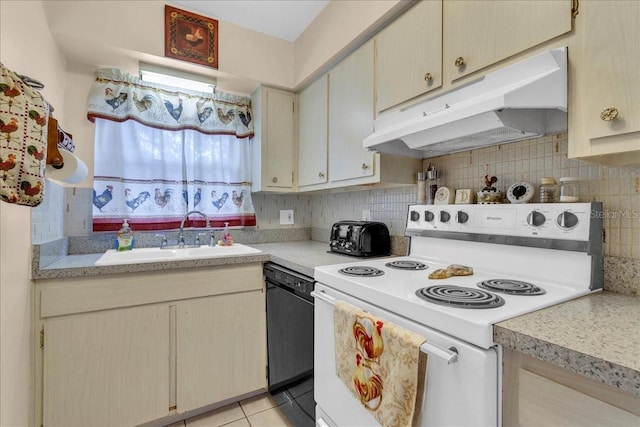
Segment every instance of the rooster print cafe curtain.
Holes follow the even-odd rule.
[[[111,69],[99,71],[89,100],[88,118],[95,123],[93,231],[117,231],[126,217],[133,230],[168,230],[178,228],[184,215],[193,209],[205,213],[214,227],[222,227],[226,221],[231,226],[255,226],[256,220],[250,194],[251,164],[250,147],[253,125],[249,98],[226,94],[210,94],[173,88],[142,81],[133,76]],[[192,215],[184,227],[203,227],[205,223],[203,217]]]

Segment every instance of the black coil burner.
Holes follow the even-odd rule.
[[[532,296],[546,294],[545,290],[531,283],[508,279],[492,279],[480,282],[476,285],[483,289],[501,293],[519,295],[530,295]]]
[[[437,285],[432,287],[422,288],[416,291],[417,296],[429,302],[452,307],[461,308],[483,309],[500,307],[505,303],[504,299],[499,296],[479,289],[447,285]]]
[[[363,266],[353,266],[351,267],[347,267],[339,270],[338,272],[342,274],[350,276],[365,277],[374,277],[383,275],[385,272],[376,268]]]
[[[405,270],[423,270],[428,268],[427,265],[420,262],[409,260],[398,260],[396,261],[392,261],[385,264],[385,266],[396,269]]]

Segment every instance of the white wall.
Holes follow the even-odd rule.
[[[31,355],[30,336],[32,324],[30,313],[30,299],[32,284],[30,280],[31,250],[30,208],[0,202],[0,426],[29,426],[31,400]],[[55,116],[64,123],[64,70],[63,63],[48,29],[41,1],[21,1],[1,0],[0,5],[0,61],[11,70],[35,78],[46,85],[42,93],[47,101],[55,107]]]
[[[359,43],[363,42],[368,38],[383,24],[407,8],[412,2],[405,0],[341,0],[339,1],[330,1],[322,11],[299,37],[294,44],[294,79],[292,87],[300,87],[316,77],[319,72],[330,66],[355,47]]]

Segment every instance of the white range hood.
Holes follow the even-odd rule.
[[[567,47],[547,51],[489,74],[480,79],[437,97],[407,108],[384,115],[375,120],[373,133],[363,141],[364,148],[378,152],[424,158],[565,131],[567,127]]]

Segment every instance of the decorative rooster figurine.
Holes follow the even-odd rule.
[[[483,180],[485,187],[483,190],[495,191],[496,190],[493,186],[497,181],[497,177],[493,176],[489,177],[488,175],[485,175],[483,179]]]

